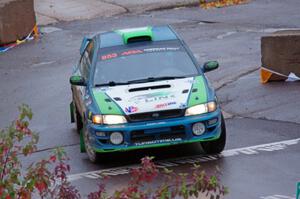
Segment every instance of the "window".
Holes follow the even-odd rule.
[[[181,46],[177,45],[171,45],[149,46],[150,45],[137,48],[124,49],[115,51],[103,52],[100,54],[96,68],[94,79],[95,84],[103,84],[111,81],[124,82],[151,77],[174,76],[192,76],[198,74],[196,67],[191,59],[185,50]]]
[[[93,40],[91,41],[90,42],[87,47],[86,50],[88,52],[88,56],[90,63],[92,63],[94,52],[94,41]]]
[[[94,41],[92,40],[87,46],[80,61],[80,71],[83,78],[84,76],[85,80],[88,80],[89,76],[90,68],[91,66],[94,53]]]

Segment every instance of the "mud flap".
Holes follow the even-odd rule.
[[[86,151],[85,147],[83,134],[83,130],[81,130],[80,133],[80,151],[81,153],[85,153]]]
[[[297,194],[296,199],[300,199],[300,182],[298,182],[297,185]]]
[[[71,123],[74,123],[75,122],[74,111],[74,105],[73,100],[70,104],[69,111],[70,109],[70,113]]]

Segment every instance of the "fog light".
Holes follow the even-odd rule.
[[[111,132],[110,138],[110,142],[113,144],[118,145],[122,143],[123,141],[123,137],[122,133],[118,132],[113,132],[112,134]]]
[[[216,118],[209,120],[208,123],[209,126],[214,124],[217,123],[218,119]]]
[[[194,124],[193,124],[192,128],[193,132],[193,134],[197,136],[202,135],[205,131],[205,125],[203,123],[199,122]]]
[[[104,132],[96,132],[96,136],[98,136],[102,137],[106,136],[106,133]]]

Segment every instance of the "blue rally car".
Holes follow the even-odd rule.
[[[218,68],[218,63],[214,61],[207,62],[200,66],[184,42],[170,26],[158,26],[156,27],[145,27],[119,30],[98,34],[91,38],[84,38],[80,50],[81,57],[70,78],[73,100],[70,106],[72,122],[76,122],[77,129],[80,134],[81,152],[87,152],[89,159],[93,162],[97,162],[101,153],[132,150],[136,149],[167,146],[177,144],[200,142],[205,153],[209,154],[220,153],[224,148],[226,140],[226,130],[224,120],[213,89],[208,82],[204,73]]]

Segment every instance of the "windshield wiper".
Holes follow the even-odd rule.
[[[126,85],[130,84],[139,83],[151,82],[165,80],[170,80],[182,78],[187,78],[184,76],[162,76],[160,77],[150,77],[143,79],[132,80],[127,82],[119,82],[111,81],[107,83],[100,84],[96,84],[95,87],[108,86]]]
[[[129,83],[140,83],[151,82],[165,80],[170,80],[182,78],[187,78],[184,76],[162,76],[160,77],[150,77],[142,79],[133,80],[126,82]]]
[[[130,84],[126,82],[121,82],[109,81],[111,82],[100,84],[96,84],[95,87],[108,86],[112,86],[122,85],[126,85]]]

